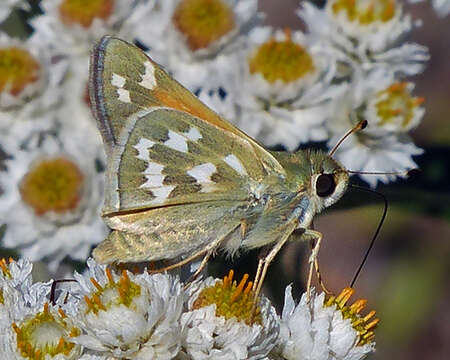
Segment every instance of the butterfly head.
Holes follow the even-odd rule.
[[[330,206],[339,200],[343,195],[348,187],[349,179],[349,174],[345,168],[342,165],[327,154],[323,152],[309,152],[309,159],[311,166],[311,174],[309,184],[309,190],[311,198],[315,200],[316,207],[316,211],[319,212],[324,208]]]
[[[327,207],[338,201],[343,195],[348,187],[349,179],[349,173],[342,165],[326,153],[321,151],[301,150],[293,154],[279,153],[277,157],[280,162],[286,171],[288,186],[307,193],[313,207],[313,212],[318,213]]]

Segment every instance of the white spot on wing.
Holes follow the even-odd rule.
[[[159,175],[161,174],[163,169],[164,169],[164,165],[159,164],[154,162],[149,162],[147,168],[143,173],[145,175]]]
[[[123,77],[115,73],[112,74],[111,84],[117,88],[118,98],[118,100],[127,103],[131,103],[130,95],[129,91],[123,88],[126,82],[126,78]]]
[[[164,145],[175,150],[186,153],[188,150],[187,141],[185,137],[171,130],[170,129],[168,133],[169,139],[164,142]]]
[[[155,69],[153,65],[152,65],[150,61],[146,61],[144,64],[145,68],[145,72],[143,76],[142,74],[142,79],[138,84],[150,90],[153,90],[157,85],[157,84],[155,76]]]
[[[247,175],[247,173],[241,162],[234,154],[229,154],[231,155],[227,155],[223,160],[231,167],[237,172],[241,175]]]
[[[163,186],[163,181],[165,177],[162,173],[164,166],[160,164],[153,162],[149,162],[147,167],[146,169],[142,174],[146,176],[147,181],[139,187],[152,188],[158,188]]]
[[[116,87],[121,88],[125,85],[126,79],[123,77],[115,73],[113,73],[112,76],[111,84]]]
[[[203,163],[205,164],[198,165],[187,171],[188,174],[193,177],[198,181],[196,182],[203,183],[212,182],[211,178],[210,178],[212,174],[216,171],[216,168],[214,164],[210,163]]]
[[[138,152],[137,158],[142,160],[149,161],[150,161],[148,149],[152,147],[155,143],[155,142],[145,138],[141,138],[137,144],[133,146]]]
[[[202,136],[197,128],[193,127],[191,127],[187,133],[184,133],[184,134],[189,140],[193,141],[197,141],[202,138]]]
[[[198,165],[187,171],[187,174],[195,178],[198,183],[202,185],[201,192],[209,192],[213,191],[215,187],[215,183],[211,180],[211,176],[216,172],[216,168],[214,164],[210,163],[206,163],[204,164]]]
[[[152,192],[155,197],[156,198],[151,201],[151,203],[158,204],[163,203],[167,199],[171,192],[175,187],[174,185],[165,185],[167,186],[162,186],[158,188],[152,189]]]
[[[165,175],[146,175],[147,181],[139,187],[142,188],[159,188],[163,186],[163,181],[165,177]]]
[[[127,103],[131,103],[130,94],[128,90],[122,88],[118,88],[117,91],[117,92],[119,95],[118,100]]]

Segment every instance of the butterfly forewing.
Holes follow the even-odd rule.
[[[124,211],[178,204],[193,203],[216,200],[230,200],[243,201],[249,199],[250,194],[256,190],[265,173],[262,164],[254,160],[256,156],[254,150],[246,140],[233,134],[220,131],[217,127],[189,114],[166,108],[155,108],[142,117],[138,117],[131,131],[128,135],[126,144],[115,148],[112,159],[108,164],[108,180],[107,189],[117,189],[108,196],[104,212]]]
[[[112,41],[106,36],[98,44],[94,50],[91,58],[90,77],[90,93],[92,108],[102,134],[107,153],[112,149],[113,145],[117,144],[117,138],[127,123],[125,119],[156,104],[151,98],[151,94],[142,87],[138,85],[145,73],[144,62],[149,61],[143,52],[135,51],[125,51],[126,43],[117,40]]]
[[[90,82],[90,93],[94,114],[98,121],[108,151],[110,151],[113,144],[118,144],[118,140],[128,123],[127,119],[153,107],[166,107],[182,111],[193,115],[208,123],[247,140],[254,149],[256,156],[267,171],[277,172],[283,174],[284,170],[274,157],[252,139],[219,116],[201,102],[191,93],[168,75],[141,50],[137,47],[117,38],[105,36],[94,49],[91,61]]]
[[[91,62],[90,91],[94,114],[99,124],[108,155],[107,178],[104,215],[170,205],[217,200],[246,200],[263,177],[272,173],[283,174],[284,170],[274,157],[250,138],[200,102],[197,98],[169,76],[139,48],[116,38],[104,37],[94,49]]]

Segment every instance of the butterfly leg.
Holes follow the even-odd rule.
[[[290,231],[285,231],[281,239],[277,241],[276,245],[275,245],[265,257],[260,260],[258,265],[257,276],[259,272],[259,276],[255,277],[254,287],[253,285],[255,304],[258,297],[262,287],[263,282],[270,264],[273,260],[277,254],[288,240],[289,240],[290,236],[294,229]],[[294,223],[290,225],[295,228],[296,224]]]
[[[320,285],[323,291],[327,294],[331,294],[331,293],[325,285],[322,278],[319,267],[318,259],[316,258],[314,262],[315,269],[319,285]],[[311,251],[313,250],[314,246],[314,240],[311,240],[310,243],[311,247]],[[312,221],[310,228],[312,230],[314,230],[314,224]]]
[[[207,253],[207,249],[205,248],[184,259],[174,264],[169,265],[165,267],[149,271],[152,273],[159,273],[175,269],[182,266],[187,264],[197,258]]]
[[[304,236],[311,237],[309,238],[315,239],[315,244],[312,250],[309,260],[310,266],[308,275],[307,286],[307,299],[309,302],[311,289],[312,276],[314,269],[314,267],[317,261],[318,252],[320,248],[321,241],[323,237],[322,233],[319,232],[314,230],[307,229],[304,234]]]
[[[267,257],[268,253],[270,250],[271,249],[270,246],[266,246],[260,251],[259,256],[257,269],[253,284],[252,289],[252,291],[255,291],[256,289],[257,284],[261,275],[261,271],[264,263],[264,258]]]
[[[292,235],[293,239],[297,241],[300,240],[305,240],[310,242],[312,252],[316,247],[316,241],[319,237],[319,235],[322,236],[320,232],[315,231],[312,229],[307,230],[303,228],[297,228]],[[310,261],[313,260],[314,264],[315,271],[317,275],[319,283],[322,289],[325,293],[329,294],[331,293],[327,288],[324,283],[320,272],[319,265],[317,257],[318,249],[317,250],[315,255],[311,254]],[[310,269],[308,279],[309,284],[312,280],[312,271],[310,266]],[[310,285],[308,287],[309,290]]]
[[[331,293],[325,285],[324,281],[323,281],[319,267],[318,259],[316,258],[314,261],[315,270],[317,275],[318,282],[320,285],[323,291],[327,294],[331,294]],[[312,242],[311,245],[313,245]]]
[[[197,269],[188,279],[185,286],[186,287],[198,277],[206,266],[209,259],[213,253],[214,249],[206,253]]]
[[[264,259],[262,258],[260,258],[258,262],[258,264],[256,274],[254,280],[253,286],[252,287],[252,291],[256,291],[256,289],[261,273],[262,268],[264,263]]]
[[[317,257],[314,262],[315,269],[318,281],[323,291],[327,294],[331,294],[331,293],[327,288],[324,283],[320,272],[319,265]],[[311,247],[311,251],[313,250],[314,246],[314,241],[313,238],[310,242]],[[314,222],[312,222],[310,226],[311,231],[312,230],[315,230],[314,226]]]

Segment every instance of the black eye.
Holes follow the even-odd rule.
[[[331,195],[334,191],[336,186],[333,175],[329,174],[322,174],[317,178],[316,185],[316,189],[317,195],[321,197],[325,197]]]

